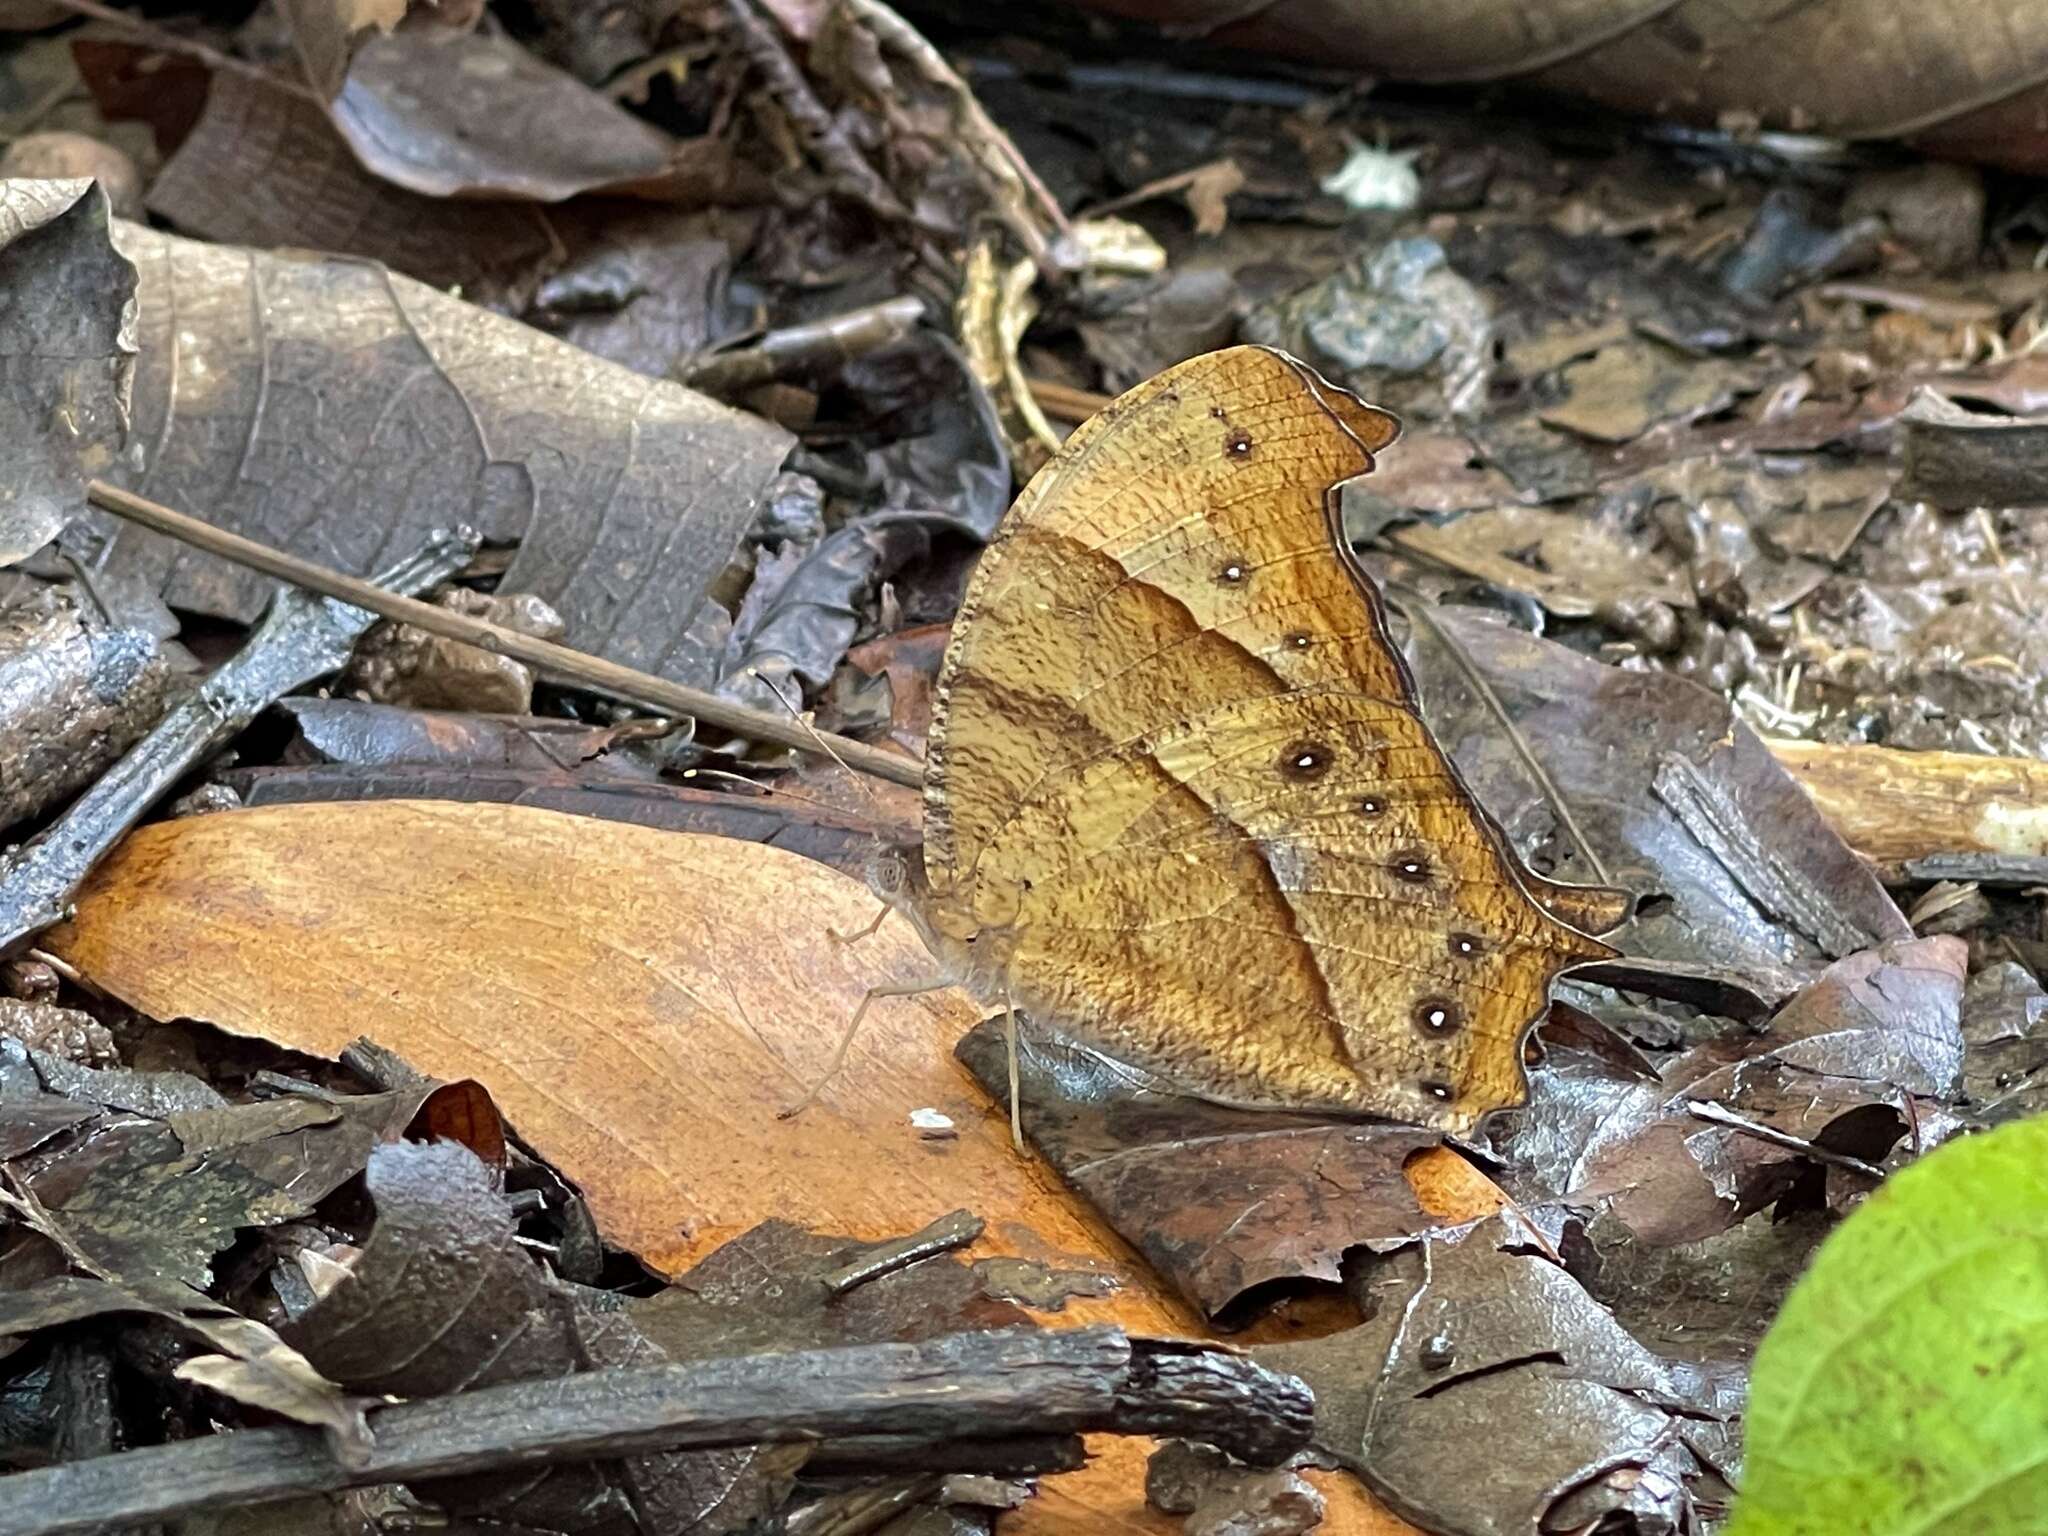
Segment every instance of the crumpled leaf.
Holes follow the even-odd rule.
[[[445,1143],[384,1146],[372,1151],[364,1179],[376,1213],[371,1231],[333,1286],[288,1325],[285,1334],[323,1372],[357,1392],[421,1397],[596,1368],[660,1363],[666,1357],[617,1310],[596,1310],[549,1276],[517,1242],[513,1215],[491,1171],[462,1145]],[[590,1536],[645,1530],[732,1530],[773,1511],[786,1491],[791,1462],[785,1454],[740,1449],[690,1453],[661,1453],[561,1467],[423,1481],[417,1492],[461,1518]]]
[[[2048,1485],[2037,1406],[2048,1392],[2048,1350],[2043,1350],[2044,1273],[2048,1273],[2048,1120],[2032,1119],[1958,1142],[1897,1173],[1825,1243],[1760,1348],[1752,1380],[1743,1489],[1730,1530],[1733,1536],[1898,1536],[1936,1530],[2024,1531],[2037,1524]]]
[[[1786,1195],[1809,1173],[1851,1173],[1829,1158],[1850,1158],[1867,1170],[1883,1163],[1910,1135],[1912,1151],[1941,1140],[1959,1124],[1944,1106],[1958,1083],[1963,1056],[1960,1014],[1967,946],[1950,935],[1892,943],[1839,961],[1782,1009],[1762,1034],[1713,1037],[1667,1059],[1655,1081],[1622,1079],[1581,1053],[1553,1048],[1532,1074],[1531,1103],[1514,1116],[1500,1152],[1545,1198],[1560,1197],[1576,1208],[1598,1205],[1636,1240],[1651,1248],[1677,1247],[1710,1239]],[[1868,1190],[1870,1178],[1857,1176],[1830,1191],[1831,1203]]]
[[[1440,1142],[1438,1134],[1417,1128],[1311,1116],[1235,1110],[1135,1086],[1127,1070],[1064,1040],[1025,1033],[1018,1045],[1020,1101],[1025,1132],[1038,1152],[1205,1315],[1216,1318],[1257,1287],[1285,1279],[1339,1280],[1342,1256],[1355,1246],[1391,1247],[1441,1225],[1422,1208],[1403,1171],[1411,1156]],[[1007,1096],[1008,1054],[1002,1023],[989,1020],[963,1039],[957,1052],[994,1099]]]
[[[1468,609],[1438,608],[1432,616],[1492,690],[1599,856],[1601,868],[1591,868],[1548,806],[1492,710],[1476,695],[1450,648],[1422,624],[1409,645],[1429,722],[1471,788],[1534,867],[1558,880],[1619,885],[1639,897],[1638,915],[1608,940],[1629,954],[1730,971],[1763,992],[1786,996],[1832,959],[1912,932],[1870,870],[1821,817],[1796,783],[1719,696],[1678,675],[1610,668]]]
[[[143,354],[136,391],[137,436],[153,455],[141,471],[113,477],[153,497],[350,573],[364,574],[437,527],[468,523],[496,542],[521,541],[503,585],[544,598],[569,622],[569,644],[684,682],[710,683],[726,616],[705,594],[725,570],[790,442],[783,432],[668,383],[650,381],[525,327],[361,262],[295,258],[210,246],[123,224],[118,237],[140,268]],[[248,622],[273,584],[147,531],[104,520],[111,569],[147,576],[174,606]]]
[[[109,471],[128,433],[136,348],[136,271],[111,240],[108,198],[92,181],[0,180],[0,441],[6,449],[0,480],[0,565],[15,563],[47,542],[84,508],[84,481]]]
[[[1619,1522],[1633,1513],[1646,1529],[1681,1530],[1726,1494],[1719,1468],[1732,1464],[1734,1402],[1699,1370],[1661,1359],[1632,1338],[1559,1265],[1529,1249],[1527,1234],[1513,1218],[1496,1218],[1466,1232],[1434,1239],[1377,1260],[1365,1273],[1369,1322],[1322,1339],[1253,1349],[1255,1359],[1309,1381],[1318,1402],[1314,1446],[1363,1476],[1389,1503],[1428,1529],[1478,1536],[1526,1536],[1531,1531],[1596,1529],[1609,1514]],[[1484,1426],[1484,1452],[1474,1447],[1474,1426]]]
[[[1995,1125],[2048,1108],[2048,1027],[2048,992],[2033,974],[2015,961],[2000,961],[1986,966],[1970,979],[1963,996],[1961,1028],[1965,1044],[1963,1087],[1973,1118]]]

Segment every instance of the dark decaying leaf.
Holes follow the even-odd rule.
[[[1435,1133],[1404,1126],[1230,1109],[1136,1086],[1127,1070],[1066,1041],[1021,1036],[1018,1059],[1023,1125],[1036,1150],[1187,1298],[1214,1318],[1255,1288],[1278,1280],[1339,1280],[1342,1255],[1352,1247],[1400,1244],[1438,1225],[1420,1206],[1402,1171],[1409,1156],[1441,1140]],[[999,1103],[1007,1100],[1007,1050],[1001,1021],[987,1021],[964,1038],[955,1052]]]
[[[1307,1380],[1317,1399],[1316,1447],[1365,1478],[1389,1503],[1428,1529],[1492,1536],[1603,1528],[1691,1530],[1697,1507],[1713,1508],[1727,1493],[1720,1472],[1732,1464],[1734,1399],[1718,1381],[1694,1368],[1662,1359],[1636,1341],[1556,1263],[1529,1250],[1525,1237],[1498,1219],[1371,1260],[1362,1273],[1370,1321],[1320,1340],[1255,1348],[1259,1361]],[[1474,1426],[1483,1426],[1483,1450],[1474,1444]]]
[[[2042,500],[2043,473],[2048,470],[2048,420],[2036,415],[2002,415],[1964,408],[1929,387],[1918,390],[1900,417],[1906,469],[1896,494],[1950,508],[2028,504]]]
[[[1571,1273],[1636,1338],[1669,1358],[1705,1363],[1746,1362],[1819,1243],[1836,1224],[1829,1212],[1808,1211],[1780,1218],[1762,1211],[1731,1227],[1689,1242],[1660,1247],[1649,1244],[1609,1211],[1567,1224],[1557,1246]]]
[[[211,1259],[245,1228],[274,1225],[303,1215],[362,1168],[372,1146],[402,1134],[431,1088],[320,1100],[296,1097],[230,1106],[195,1080],[176,1075],[79,1068],[0,1040],[0,1140],[40,1143],[19,1166],[29,1190],[80,1253],[118,1279],[143,1284],[180,1283],[203,1290],[209,1282]],[[51,1095],[110,1109],[50,1136]]]
[[[585,210],[581,218],[560,215],[567,258],[538,287],[529,319],[596,355],[657,379],[678,376],[679,367],[737,328],[725,293],[729,267],[752,240],[748,215],[715,211],[691,212],[604,202]]]
[[[520,770],[348,767],[234,769],[221,777],[247,807],[353,800],[440,800],[518,805],[672,831],[705,833],[782,848],[860,877],[878,842],[900,842],[918,835],[915,804],[903,808],[886,799],[838,810],[802,790],[787,795],[738,793],[553,770]]]
[[[581,193],[654,181],[669,168],[674,145],[667,136],[568,74],[542,62],[508,38],[489,31],[423,27],[370,38],[356,50],[340,92],[328,105],[334,122],[366,169],[390,183],[433,197],[496,197],[558,202]]]
[[[533,203],[433,198],[398,188],[364,170],[325,114],[304,96],[233,71],[212,75],[203,114],[150,186],[147,206],[182,232],[220,243],[258,248],[296,247],[368,258],[435,287],[455,289],[475,303],[522,307],[557,248],[543,211]]]
[[[93,619],[86,595],[74,587],[38,588],[0,610],[0,762],[0,827],[9,827],[52,808],[93,780],[153,726],[167,707],[176,680],[154,635],[139,629],[109,627]]]
[[[985,541],[1008,508],[1013,491],[1008,450],[995,407],[952,342],[932,331],[919,331],[849,361],[839,373],[836,384],[857,404],[863,427],[881,441],[866,456],[867,471],[883,508],[937,513],[963,533]]]
[[[1799,786],[1720,696],[1678,675],[1611,668],[1471,611],[1445,607],[1436,616],[1451,643],[1418,625],[1408,647],[1420,681],[1426,716],[1473,791],[1535,868],[1564,880],[1618,885],[1638,897],[1638,915],[1609,939],[1627,954],[1733,971],[1767,994],[1787,995],[1829,960],[1886,940],[1907,938],[1911,929],[1869,869],[1820,816]],[[1463,673],[1464,658],[1487,684],[1599,856],[1600,868],[1590,866],[1547,802],[1509,734]]]
[[[789,441],[779,430],[716,405],[674,384],[647,380],[527,328],[361,262],[288,258],[191,242],[124,225],[119,236],[141,271],[143,359],[136,390],[137,438],[153,446],[142,472],[121,477],[132,489],[346,571],[364,574],[419,541],[432,527],[468,524],[495,541],[522,541],[504,586],[542,597],[568,620],[570,644],[680,681],[709,682],[726,619],[705,594],[726,568]],[[268,582],[137,528],[107,525],[115,568],[148,573],[176,606],[248,621],[263,601]]]
[[[772,1351],[924,1339],[955,1332],[1023,1326],[1030,1320],[1015,1304],[992,1294],[979,1267],[942,1254],[877,1276],[837,1295],[827,1282],[887,1246],[810,1232],[784,1221],[769,1221],[718,1248],[657,1296],[629,1304],[631,1321],[671,1359],[682,1360]]]
[[[108,472],[126,445],[136,350],[136,272],[110,240],[107,196],[91,182],[8,180],[0,184],[0,440],[9,445],[0,479],[0,565],[18,561],[48,541],[84,506],[84,480]]]
[[[87,1320],[135,1317],[165,1325],[184,1342],[213,1351],[183,1360],[176,1368],[180,1378],[203,1385],[250,1406],[330,1430],[347,1451],[360,1450],[367,1442],[361,1404],[349,1400],[272,1330],[184,1286],[144,1281],[129,1286],[89,1276],[60,1275],[21,1289],[0,1289],[0,1357],[29,1335]]]

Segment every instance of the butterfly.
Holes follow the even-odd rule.
[[[1582,929],[1611,927],[1623,913],[1619,893],[1555,884],[1521,865],[1420,718],[1414,681],[1388,630],[1385,600],[1342,539],[1335,491],[1396,440],[1399,423],[1283,353],[1247,345],[1192,358],[1129,392],[1081,427],[1020,495],[970,579],[939,674],[925,773],[922,853],[894,853],[870,877],[917,925],[950,977],[987,1002],[1018,1009],[1196,1096],[1241,1107],[1357,1111],[1460,1132],[1526,1096],[1522,1043],[1564,969],[1615,953]]]

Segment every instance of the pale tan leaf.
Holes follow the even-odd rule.
[[[851,948],[831,937],[866,925],[876,902],[851,878],[775,848],[508,806],[394,802],[286,806],[158,823],[131,835],[81,896],[76,919],[46,942],[100,986],[155,1017],[193,1017],[326,1056],[365,1032],[434,1076],[480,1080],[522,1136],[582,1187],[606,1235],[669,1272],[770,1216],[867,1237],[892,1236],[962,1205],[989,1220],[979,1251],[1114,1268],[1127,1283],[1108,1298],[1074,1300],[1053,1324],[1115,1321],[1136,1332],[1200,1334],[1200,1324],[1042,1163],[1012,1150],[1006,1118],[953,1059],[952,1044],[980,1015],[957,991],[876,1003],[841,1077],[793,1121],[775,1118],[825,1066],[865,988],[929,975],[930,958],[899,918]],[[1142,1443],[1101,1438],[1087,1470],[1048,1480],[1040,1497],[1004,1519],[1010,1536],[1171,1536],[1180,1522],[1144,1507]],[[1412,1531],[1345,1476],[1321,1479],[1331,1507],[1321,1530],[1341,1536],[1407,1536]],[[920,1107],[939,1107],[961,1128],[955,1140],[923,1141],[908,1119]]]

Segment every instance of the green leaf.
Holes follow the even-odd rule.
[[[1743,1487],[1727,1536],[2004,1536],[2048,1531],[2048,1116],[1951,1143],[1893,1176],[1821,1248],[1759,1349],[1752,1378]]]

